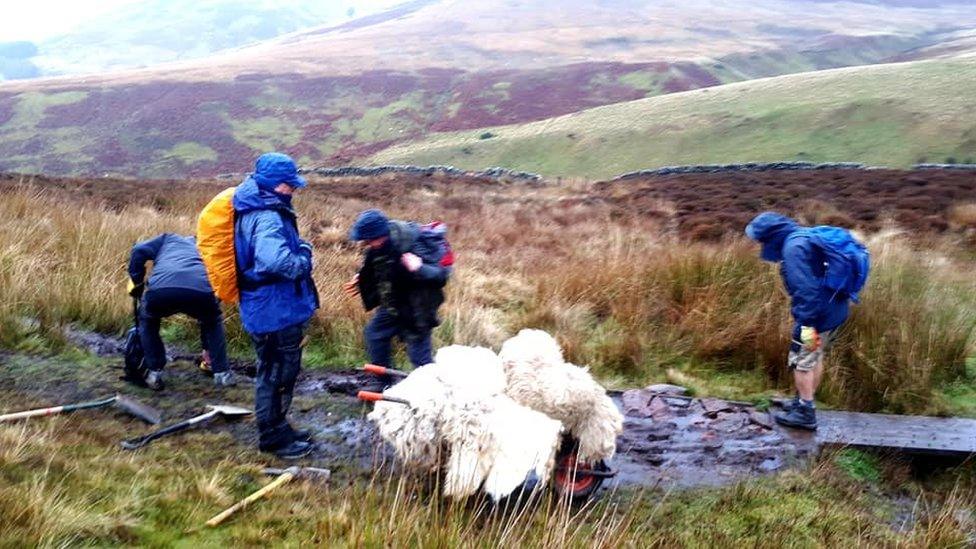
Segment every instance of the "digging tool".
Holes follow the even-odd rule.
[[[398,370],[373,364],[368,364],[363,367],[364,371],[377,375],[389,375],[394,377],[405,378],[409,375],[408,373]]]
[[[364,401],[371,402],[386,401],[410,406],[410,402],[408,400],[396,397],[387,396],[381,393],[366,391],[358,391],[357,398]]]
[[[161,423],[161,415],[159,411],[134,399],[117,393],[117,395],[100,400],[58,406],[0,415],[0,422],[9,421],[34,417],[52,415],[86,409],[100,408],[113,405],[117,408],[141,420],[153,425]]]
[[[299,467],[295,466],[285,469],[270,468],[262,470],[265,474],[277,476],[274,480],[231,507],[225,510],[207,521],[206,525],[210,527],[218,526],[233,514],[266,495],[275,489],[297,477],[302,478],[319,478],[323,483],[331,477],[331,470],[312,467]]]
[[[241,407],[226,405],[208,405],[207,407],[210,411],[201,415],[186,420],[163,428],[138,438],[126,440],[121,443],[122,447],[127,450],[132,450],[140,448],[161,437],[182,431],[218,416],[223,416],[229,418],[236,418],[246,416],[253,414],[251,410]]]

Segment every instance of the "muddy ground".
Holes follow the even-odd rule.
[[[803,463],[817,451],[812,437],[797,436],[774,426],[768,414],[745,405],[712,399],[694,399],[676,394],[664,394],[655,387],[611,394],[626,416],[624,433],[618,438],[618,453],[609,465],[619,474],[606,487],[637,485],[667,487],[719,486],[747,477],[772,473]],[[232,365],[239,376],[239,386],[220,391],[212,386],[209,378],[195,367],[196,356],[171,347],[166,390],[159,393],[131,386],[118,379],[121,374],[120,339],[73,329],[68,334],[69,340],[97,357],[84,366],[76,366],[63,357],[48,358],[18,354],[0,355],[0,390],[17,392],[39,406],[92,399],[117,392],[127,393],[161,410],[166,424],[204,412],[206,404],[252,405],[253,364],[236,360]],[[391,464],[391,454],[365,416],[369,408],[354,397],[359,390],[382,390],[382,383],[372,375],[352,369],[339,371],[304,370],[296,387],[292,418],[295,424],[312,430],[318,445],[307,464],[329,467],[336,471],[355,475],[371,471],[380,463]],[[202,429],[231,435],[238,443],[251,447],[257,443],[253,421],[226,422],[217,420]],[[133,436],[148,432],[149,428],[131,420]]]

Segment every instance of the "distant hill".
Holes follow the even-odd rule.
[[[205,57],[219,51],[256,43],[299,30],[343,23],[376,10],[389,7],[403,0],[373,0],[369,2],[346,0],[275,0],[143,0],[81,25],[70,33],[34,44],[27,42],[0,44],[0,76],[7,79],[70,74],[89,74],[113,70],[148,67],[167,62]],[[14,58],[33,70],[14,70],[10,63]],[[16,45],[22,45],[18,56],[5,56],[5,51]],[[370,11],[356,10],[354,4],[368,7]],[[21,49],[27,44],[29,56]]]
[[[109,174],[154,177],[204,175],[243,170],[257,152],[273,148],[293,154],[305,165],[358,163],[385,148],[430,134],[536,121],[601,106],[771,76],[886,62],[908,56],[919,59],[959,54],[967,31],[976,28],[976,13],[963,3],[935,1],[904,8],[902,1],[752,0],[747,9],[737,2],[648,0],[411,0],[370,15],[284,35],[250,46],[223,50],[205,58],[173,62],[144,69],[0,83],[0,170],[57,174]]]
[[[532,123],[437,135],[380,151],[369,160],[378,164],[446,164],[472,169],[495,165],[559,176],[609,177],[628,171],[670,165],[790,160],[825,161],[857,161],[875,165],[904,166],[918,162],[976,162],[976,117],[971,94],[976,88],[976,55],[951,59],[859,67],[769,78],[612,105]]]

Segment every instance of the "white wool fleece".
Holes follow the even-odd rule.
[[[517,404],[502,394],[506,381],[499,358],[489,349],[456,346],[440,349],[433,364],[417,369],[401,382],[385,391],[386,395],[407,399],[411,406],[379,401],[368,417],[377,425],[381,436],[392,445],[397,455],[406,466],[424,472],[443,468],[445,472],[443,492],[445,496],[458,498],[474,494],[484,483],[485,491],[497,500],[509,494],[533,471],[542,479],[547,479],[559,441],[562,426],[559,422]]]
[[[615,454],[617,437],[623,430],[623,417],[602,386],[593,379],[586,369],[564,362],[561,348],[552,336],[542,330],[523,330],[503,344],[500,354],[507,380],[506,394],[516,402],[562,422],[571,435],[579,441],[579,456],[582,461],[609,460]]]

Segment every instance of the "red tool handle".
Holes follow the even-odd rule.
[[[390,375],[398,377],[406,377],[408,374],[404,372],[394,369],[384,367],[379,365],[372,364],[368,364],[363,367],[364,371],[378,375]]]
[[[403,404],[408,406],[411,404],[405,399],[395,397],[387,396],[381,393],[366,391],[359,391],[356,397],[361,400],[369,402],[374,402],[383,401]]]

